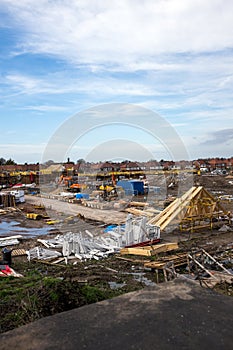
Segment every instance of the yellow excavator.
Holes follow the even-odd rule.
[[[118,195],[117,194],[116,187],[115,186],[107,185],[104,184],[100,186],[99,189],[99,190],[103,192],[101,194],[104,200],[109,200],[117,198]]]

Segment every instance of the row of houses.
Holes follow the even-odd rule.
[[[93,163],[89,162],[75,163],[70,161],[63,163],[56,163],[40,165],[39,163],[35,164],[29,164],[3,165],[0,166],[0,174],[8,173],[11,174],[15,172],[39,174],[41,172],[61,172],[72,171],[76,173],[100,172],[123,171],[139,171],[168,170],[203,169],[210,171],[217,169],[226,169],[233,170],[233,157],[230,158],[217,158],[199,159],[192,161],[181,160],[176,162],[172,161],[162,160],[160,161],[152,160],[145,162],[124,161],[120,162],[103,162]]]
[[[92,163],[84,163],[79,166],[78,171],[85,173],[92,172],[96,172],[127,171],[142,171],[165,170],[190,170],[194,169],[199,170],[206,169],[207,171],[211,171],[216,169],[220,169],[233,170],[233,157],[229,158],[222,158],[200,159],[192,161],[183,160],[174,162],[175,161],[169,161],[163,160],[159,161],[153,160],[145,162],[141,162],[125,161],[116,163],[114,162]]]
[[[219,170],[217,169],[226,170],[232,170],[233,168],[233,157],[229,158],[213,158],[203,159],[199,159],[193,162],[193,163],[196,168],[205,169],[208,171]]]

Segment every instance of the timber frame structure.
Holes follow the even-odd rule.
[[[218,222],[221,220],[227,220],[227,212],[217,199],[201,186],[196,187],[192,187],[185,193],[180,197],[175,200],[167,207],[161,212],[157,215],[150,219],[148,223],[155,225],[160,227],[161,231],[167,228],[176,226],[182,231],[190,231],[192,232],[197,229],[204,228],[208,228],[212,229],[214,222]]]

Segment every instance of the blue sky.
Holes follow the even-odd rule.
[[[120,142],[109,141],[125,139],[125,149],[134,142],[147,149],[149,158],[172,158],[172,153],[159,140],[159,124],[154,138],[147,132],[132,126],[111,124],[111,119],[114,113],[112,107],[114,103],[130,104],[151,110],[165,120],[177,134],[177,138],[182,141],[190,159],[215,156],[226,157],[233,156],[233,34],[233,2],[229,0],[143,0],[106,1],[90,0],[21,0],[0,0],[0,71],[1,123],[0,156],[6,158],[10,157],[20,163],[42,161],[44,149],[54,134],[71,117],[77,113],[81,115],[83,111],[104,104],[109,114],[109,125],[95,128],[68,146],[66,154],[74,160],[81,158],[90,158],[97,146],[102,151],[93,157],[105,159],[112,157],[117,158],[116,149],[120,148]],[[135,147],[134,158],[129,151],[129,157],[144,161],[146,154]],[[142,113],[141,117],[150,130],[145,115]],[[60,161],[58,151],[54,156],[54,160]],[[118,156],[122,157],[122,149]],[[100,125],[97,119],[96,126]]]

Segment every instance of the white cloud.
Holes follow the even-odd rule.
[[[143,65],[143,62],[156,62],[155,56],[162,53],[201,52],[222,50],[233,46],[233,3],[229,0],[224,1],[218,0],[188,0],[184,1],[176,0],[147,0],[143,1],[137,0],[127,0],[121,1],[113,0],[109,2],[91,0],[51,1],[45,0],[33,1],[2,0],[2,7],[4,4],[11,14],[16,25],[25,29],[18,51],[56,55],[68,61],[78,64],[93,65],[94,70],[96,66],[105,64],[123,66],[128,64],[135,65]]]
[[[62,106],[44,105],[36,105],[32,106],[26,106],[21,109],[28,110],[29,110],[41,112],[60,111],[64,111],[68,110],[68,106],[67,108]]]
[[[89,77],[80,78],[74,75],[73,77],[61,74],[51,74],[43,78],[40,78],[19,73],[12,74],[8,74],[5,79],[4,84],[10,86],[12,90],[22,92],[20,93],[29,95],[36,94],[55,94],[86,93],[92,96],[96,94],[99,96],[101,91],[102,96],[112,96],[129,94],[132,96],[157,96],[161,95],[161,92],[154,90],[151,86],[146,84],[143,82],[131,82],[126,78],[120,80],[109,77],[97,77],[87,78]]]
[[[66,86],[66,88],[61,84],[57,85],[54,79],[53,77],[53,81],[51,81],[51,77],[47,76],[46,78],[40,78],[33,76],[26,75],[21,73],[11,73],[13,74],[8,74],[6,75],[4,83],[7,85],[11,86],[11,89],[16,91],[20,91],[21,93],[30,95],[35,94],[42,94],[40,93],[49,94],[60,94],[71,91],[70,87]]]
[[[230,90],[233,73],[233,59],[229,56],[218,55],[204,58],[190,57],[189,62],[182,64],[182,62],[176,64],[173,71],[165,65],[162,70],[144,72],[132,78],[124,74],[120,77],[102,73],[94,74],[79,75],[78,71],[73,70],[62,72],[51,73],[45,76],[38,77],[18,72],[8,73],[3,81],[1,78],[2,84],[10,86],[14,92],[19,92],[30,95],[35,94],[62,94],[83,93],[92,97],[96,96],[103,101],[105,97],[123,96],[138,97],[152,97],[157,98],[162,97],[179,96],[181,100],[167,101],[160,101],[162,108],[167,109],[204,104],[220,102],[222,105],[225,100],[231,101],[232,94]]]
[[[42,154],[46,145],[44,143],[38,144],[17,144],[11,143],[9,144],[2,144],[1,143],[0,148],[5,159],[11,158],[18,163],[30,162],[35,163],[33,162],[38,162],[41,160]]]

